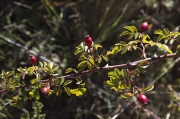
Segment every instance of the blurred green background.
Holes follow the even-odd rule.
[[[19,67],[30,66],[29,60],[29,54],[37,55],[38,61],[52,61],[57,63],[60,67],[59,73],[62,75],[67,67],[76,67],[78,63],[78,56],[74,55],[75,47],[83,41],[86,34],[89,34],[95,43],[100,43],[104,48],[98,52],[100,53],[106,53],[107,50],[111,50],[115,43],[126,40],[126,37],[119,37],[119,34],[124,30],[123,27],[127,25],[135,25],[140,31],[140,24],[145,21],[148,21],[150,28],[146,33],[150,35],[153,40],[156,40],[157,36],[153,34],[156,29],[160,29],[167,28],[171,31],[178,31],[180,23],[180,0],[0,0],[0,69],[9,70],[15,70]],[[139,108],[136,100],[130,99],[122,99],[120,96],[121,92],[115,92],[103,86],[103,82],[107,79],[107,72],[98,72],[90,75],[82,76],[83,81],[86,82],[87,91],[82,97],[68,96],[64,93],[59,96],[52,95],[48,97],[42,94],[40,101],[44,106],[41,113],[46,114],[46,118],[79,119],[131,119],[136,118]],[[151,91],[146,93],[149,99],[149,103],[146,110],[142,110],[140,114],[140,118],[145,119],[151,119],[155,116],[165,119],[170,115],[169,119],[180,119],[180,66],[179,59],[171,58],[172,59],[163,60],[155,63],[149,67],[146,73],[142,74],[138,77],[134,77],[135,84],[139,87],[143,81],[147,85],[155,82],[155,88]],[[12,97],[13,93],[7,93],[5,92],[0,94],[0,105],[1,117],[6,118],[18,118],[27,116],[27,111],[29,112],[29,116],[32,117],[33,113],[32,105],[35,105],[33,99],[24,103],[24,109],[18,109],[7,104],[4,99]],[[124,55],[117,54],[116,56],[111,56],[108,64],[111,65],[126,63],[128,60],[133,61],[137,60],[136,52],[129,52]],[[159,55],[164,53],[156,48],[146,50],[150,58],[155,52]],[[108,63],[104,62],[100,65],[103,66]]]

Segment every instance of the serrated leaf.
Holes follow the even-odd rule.
[[[77,47],[76,48],[76,49],[74,53],[76,55],[84,51],[83,48],[84,47],[83,42]]]
[[[110,81],[108,80],[106,81],[104,81],[104,85],[108,87],[111,87],[115,85]]]
[[[63,85],[63,86],[67,86],[68,84],[72,83],[72,80],[66,80]]]
[[[52,71],[53,72],[57,71],[59,67],[60,66],[53,66]]]
[[[80,88],[76,89],[72,89],[70,90],[71,94],[76,94],[74,95],[79,96],[83,95],[86,90],[86,88]]]
[[[49,72],[53,72],[52,71],[54,64],[53,62],[49,62],[47,65],[47,67],[49,71]]]
[[[30,91],[29,94],[30,95],[33,97],[34,96],[34,92]]]
[[[65,79],[63,78],[61,78],[60,81],[60,85],[62,85],[64,83]]]
[[[57,96],[61,94],[62,92],[62,91],[61,87],[58,87],[56,91],[55,90],[56,96]]]
[[[168,37],[164,35],[159,35],[157,39],[157,41],[162,41],[160,40],[164,39]]]
[[[92,70],[93,66],[90,62],[86,62],[86,64],[89,70]]]
[[[137,31],[134,35],[135,39],[137,39],[139,35],[139,33]]]
[[[87,57],[85,55],[81,55],[79,59],[79,61],[83,60],[87,60]]]
[[[98,63],[101,63],[102,61],[102,57],[100,56],[98,56]]]
[[[159,30],[157,30],[153,33],[161,35],[165,35],[163,30],[157,29]]]
[[[114,72],[118,77],[121,77],[122,75],[121,71],[118,69],[116,68],[115,67]]]
[[[78,64],[77,68],[83,67],[84,68],[85,68],[86,62],[87,61],[82,61]]]
[[[37,90],[36,89],[35,94],[34,96],[36,100],[39,100],[40,98],[39,91]]]
[[[120,36],[124,36],[129,34],[131,32],[127,31],[123,31],[120,35]]]
[[[30,82],[32,83],[30,84],[35,84],[36,83],[36,79],[32,79]]]
[[[126,94],[121,94],[121,97],[124,98],[129,98],[135,95],[131,93],[124,93]]]
[[[125,26],[124,28],[134,33],[135,32],[137,32],[137,28],[134,26]]]
[[[107,63],[109,60],[108,56],[104,55],[102,55],[103,58]]]
[[[91,56],[88,60],[91,64],[93,67],[94,65],[94,60]]]
[[[141,91],[144,91],[142,92],[149,91],[153,90],[154,86],[154,85],[150,86],[149,86],[145,88]]]
[[[39,62],[41,69],[43,67],[43,63],[41,62]]]
[[[68,87],[64,87],[65,90],[68,96],[72,95],[71,94],[70,88]]]
[[[113,72],[115,71],[110,71],[112,72],[108,72],[108,77],[114,79],[118,78],[118,76]]]
[[[121,54],[125,54],[126,53],[128,49],[126,45],[125,47],[122,48]]]
[[[82,80],[81,79],[77,79],[76,84],[78,85],[82,83]]]
[[[119,46],[115,46],[112,50],[111,54],[112,53],[113,54],[117,54],[121,49],[120,50]]]
[[[39,81],[41,80],[41,76],[38,72],[38,74],[36,74],[36,80]]]
[[[72,68],[67,68],[65,72],[65,73],[69,73],[75,70]]]
[[[22,73],[24,72],[22,68],[23,67],[19,67],[17,70]]]
[[[111,51],[107,51],[106,56],[113,54]]]
[[[172,52],[169,48],[169,47],[164,44],[162,44],[161,48],[162,48],[168,52],[168,53],[172,54]]]
[[[96,51],[98,48],[102,48],[103,47],[99,44],[94,44],[93,46],[95,49]]]
[[[20,77],[21,73],[16,73],[15,76],[16,79]]]
[[[7,74],[7,78],[13,75],[14,73],[14,71],[10,71],[6,72]]]
[[[27,70],[28,74],[32,75],[34,72],[34,67],[29,67]]]
[[[166,28],[164,29],[163,30],[166,35],[170,34],[170,31]]]

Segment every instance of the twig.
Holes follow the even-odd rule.
[[[16,42],[0,34],[0,38],[1,38],[7,42],[20,48],[21,48],[27,52],[33,55],[38,57],[44,61],[48,62],[52,62],[52,61],[41,55],[40,55],[36,52],[27,48],[28,47],[25,47],[21,44],[20,43],[16,43]]]

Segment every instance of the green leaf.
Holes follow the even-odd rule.
[[[69,73],[75,70],[72,68],[67,68],[65,72],[65,73]]]
[[[149,91],[153,90],[154,86],[154,85],[150,86],[149,86],[145,88],[141,91],[144,91],[142,92]]]
[[[139,33],[137,31],[134,35],[135,39],[137,39],[139,35]]]
[[[167,35],[171,33],[166,27],[164,30],[163,28],[164,33]]]
[[[122,77],[122,74],[120,70],[116,68],[114,70],[114,75],[115,73],[118,77]]]
[[[62,91],[61,87],[55,87],[53,91],[56,95],[57,96],[61,94],[62,92]]]
[[[143,35],[142,42],[144,43],[148,43],[149,45],[149,41],[145,40],[148,38],[149,39],[151,38],[147,35],[145,35],[144,37]]]
[[[79,88],[75,89],[72,89],[70,90],[71,94],[75,94],[76,96],[80,96],[84,94],[86,92],[86,88]]]
[[[134,26],[125,26],[124,28],[132,32],[132,33],[137,32],[138,32],[136,27]]]
[[[120,50],[119,46],[115,46],[112,50],[111,54],[112,53],[113,54],[117,54],[121,49]]]
[[[20,77],[21,73],[16,73],[15,76],[16,79]]]
[[[125,54],[127,52],[128,48],[127,47],[123,47],[121,53],[121,54]]]
[[[84,51],[83,46],[84,48],[83,42],[77,47],[76,48],[76,49],[74,53],[76,55]]]
[[[36,100],[39,100],[40,98],[39,91],[37,90],[36,89],[35,94],[34,96]]]
[[[102,61],[102,57],[100,56],[98,56],[98,63],[101,63]]]
[[[168,53],[172,54],[172,52],[167,45],[163,44],[162,44],[161,48],[162,48],[168,52]]]
[[[8,71],[7,73],[6,71],[7,77],[7,78],[13,75],[14,73],[14,71]]]
[[[62,85],[64,83],[65,79],[63,78],[61,78],[60,81],[60,85]]]
[[[43,67],[43,63],[41,62],[39,62],[41,69]]]
[[[107,80],[108,81],[104,81],[104,85],[108,87],[113,87],[114,85],[111,81]]]
[[[89,70],[92,70],[93,66],[90,62],[86,62],[86,64]]]
[[[87,60],[92,64],[90,65],[94,66],[94,61],[93,57],[91,57]]]
[[[81,55],[79,59],[79,61],[83,60],[87,60],[87,57],[85,55]]]
[[[124,98],[129,98],[135,95],[131,93],[124,93],[126,94],[121,94],[121,97]]]
[[[67,86],[68,84],[72,83],[72,80],[66,80],[63,86]]]
[[[41,80],[41,76],[38,72],[38,74],[36,74],[36,80],[39,81]]]
[[[34,72],[34,67],[29,67],[27,70],[28,74],[32,75]]]
[[[86,59],[85,61],[81,61],[78,65],[77,68],[81,68],[81,70],[85,70],[84,69],[86,65]]]
[[[22,73],[24,72],[22,68],[23,67],[19,67],[17,70]]]
[[[162,41],[160,40],[164,39],[168,37],[164,35],[159,35],[157,39],[157,41]]]
[[[107,51],[106,56],[114,54],[112,52],[112,51]]]
[[[53,66],[52,71],[53,72],[57,71],[59,67],[60,66]]]
[[[129,34],[131,32],[127,31],[123,31],[120,35],[120,36],[124,36]]]
[[[157,30],[153,33],[161,35],[165,35],[163,30],[157,29],[159,30]]]
[[[101,55],[106,62],[110,61],[109,60],[108,56],[106,55]]]
[[[94,44],[93,46],[95,49],[96,51],[98,48],[102,48],[103,47],[99,44]]]
[[[53,62],[49,62],[47,65],[48,71],[51,72],[52,72],[52,71],[54,64]]]
[[[36,83],[36,79],[32,79],[30,82],[32,83],[30,84],[35,84]]]
[[[71,94],[70,88],[68,87],[64,87],[65,90],[68,96],[72,95]]]
[[[110,71],[112,72],[108,72],[108,77],[114,79],[118,78],[118,76],[113,72],[115,71]]]

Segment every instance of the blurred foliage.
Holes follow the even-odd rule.
[[[43,57],[58,64],[60,68],[58,72],[64,74],[67,67],[75,67],[78,63],[78,57],[73,54],[77,45],[82,42],[86,33],[90,35],[95,43],[101,44],[106,50],[100,50],[99,53],[105,54],[107,50],[111,50],[114,44],[124,40],[125,38],[118,36],[123,30],[123,26],[130,25],[139,26],[144,21],[148,21],[150,24],[150,28],[147,33],[154,39],[157,39],[157,35],[153,35],[153,32],[158,28],[162,29],[167,28],[171,31],[179,31],[180,19],[180,0],[35,0],[0,0],[0,70],[14,70],[20,67],[30,66],[28,59],[31,50],[37,54],[39,61],[43,61]],[[91,75],[81,77],[86,83],[87,91],[82,97],[70,96],[70,97],[63,93],[59,96],[53,95],[49,96],[43,95],[40,101],[45,105],[42,108],[42,114],[46,114],[46,118],[66,118],[70,119],[99,118],[111,118],[117,114],[117,118],[126,118],[130,119],[136,117],[137,113],[136,104],[129,99],[122,99],[119,93],[107,89],[103,85],[103,83],[107,78],[106,72],[98,72]],[[151,65],[146,73],[134,78],[136,85],[141,85],[142,81],[146,85],[156,82],[154,90],[147,93],[149,99],[149,103],[147,107],[150,110],[156,115],[162,118],[166,118],[170,114],[170,119],[177,119],[180,115],[180,76],[179,72],[180,66],[179,60],[171,59],[160,61]],[[13,118],[24,117],[28,114],[33,118],[33,110],[32,108],[33,100],[26,101],[25,104],[24,111],[13,107],[3,99],[10,97],[16,93],[16,91],[9,93],[0,93],[1,98],[0,107],[1,112],[0,116],[4,118]],[[136,56],[137,52],[128,52],[127,54],[116,57],[111,56],[111,59],[108,65],[125,63],[130,60],[131,61],[137,60]],[[148,52],[147,56],[153,56],[155,52],[158,56],[163,51],[157,51],[157,47],[147,52]],[[139,117],[146,118],[152,118],[152,116],[146,112],[142,111]],[[100,66],[107,65],[103,61]],[[45,80],[46,76],[43,77]],[[172,45],[172,50],[174,50]]]

